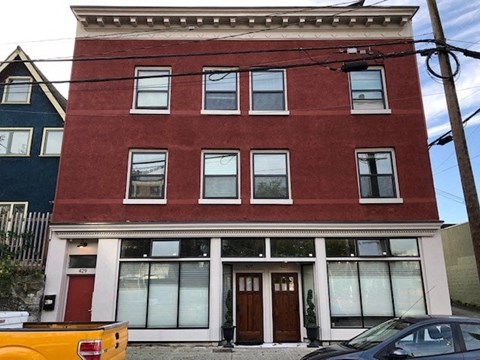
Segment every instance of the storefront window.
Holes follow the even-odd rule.
[[[369,238],[351,239],[333,238],[331,239],[326,239],[326,251],[327,257],[372,257],[376,256],[393,257],[418,257],[419,255],[417,240],[416,238]]]
[[[271,250],[271,257],[315,257],[314,239],[290,238],[270,238]]]
[[[209,316],[209,262],[122,262],[120,269],[120,273],[117,312],[116,320],[128,320],[130,328],[207,328]]]
[[[222,240],[222,257],[265,257],[265,238],[227,238]]]
[[[330,303],[332,327],[370,327],[394,316],[425,314],[426,310],[420,265],[420,261],[331,261],[327,263],[328,268]]]
[[[159,257],[182,257],[186,258],[193,257],[210,257],[210,239],[202,238],[188,238],[184,239],[122,239],[120,258],[136,258]]]

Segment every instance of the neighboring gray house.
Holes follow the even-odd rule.
[[[449,290],[452,302],[462,304],[469,305],[480,306],[480,281],[478,275],[472,241],[468,222],[466,223],[450,226],[441,230],[441,234],[445,257]]]

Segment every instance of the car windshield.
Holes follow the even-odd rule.
[[[345,343],[346,346],[360,350],[365,350],[370,348],[382,342],[407,327],[411,325],[411,323],[401,319],[392,319],[387,321],[369,329]]]

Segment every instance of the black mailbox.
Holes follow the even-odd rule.
[[[56,295],[44,295],[43,304],[43,310],[46,311],[53,311],[55,307],[55,303]]]

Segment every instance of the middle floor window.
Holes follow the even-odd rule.
[[[129,177],[127,187],[127,200],[165,200],[165,185],[166,167],[167,155],[166,151],[132,150],[130,153]]]
[[[288,153],[281,151],[254,151],[252,154],[252,203],[259,202],[266,202],[291,201],[290,193],[289,166]]]
[[[235,151],[204,151],[202,155],[202,179],[201,200],[211,200],[215,201],[224,200],[235,200],[239,199],[239,153]]]

